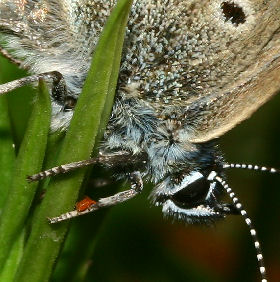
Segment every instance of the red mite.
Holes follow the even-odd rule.
[[[95,201],[90,198],[91,197],[85,196],[86,197],[82,200],[76,203],[76,209],[78,212],[82,212],[86,210],[92,205],[96,204],[96,201]]]

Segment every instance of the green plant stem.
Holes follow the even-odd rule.
[[[2,269],[17,236],[22,230],[30,208],[37,187],[37,183],[28,184],[26,180],[26,176],[32,174],[41,169],[44,157],[50,123],[50,117],[51,113],[50,104],[50,99],[48,90],[41,81],[39,94],[34,105],[27,129],[16,160],[11,186],[3,210],[0,223],[0,269]]]
[[[25,233],[23,229],[15,240],[9,255],[6,260],[3,270],[0,273],[0,281],[6,282],[10,282],[14,281],[14,277],[15,275],[23,253],[24,245],[24,237]]]
[[[5,96],[0,98],[0,137],[1,135],[0,144],[0,169],[1,173],[0,184],[0,215],[1,215],[3,207],[7,197],[12,177],[12,171],[15,160],[15,150],[13,144],[13,140],[11,132],[11,127],[10,120],[8,112],[8,105],[7,100]]]
[[[82,92],[79,98],[69,129],[67,133],[58,158],[58,163],[61,164],[89,158],[93,149],[102,119],[107,121],[109,117],[104,116],[104,106],[112,105],[113,95],[115,91],[119,69],[123,42],[127,20],[132,0],[120,0],[108,20],[95,51],[92,64]],[[44,200],[40,208],[33,221],[32,229],[16,278],[19,281],[28,281],[37,282],[47,281],[51,274],[56,259],[58,255],[68,228],[68,222],[51,225],[47,222],[47,217],[55,216],[72,209],[77,198],[82,181],[85,174],[85,169],[81,169],[68,175],[60,176],[51,181]],[[110,109],[105,111],[110,114]]]

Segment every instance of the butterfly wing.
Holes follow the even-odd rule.
[[[80,85],[85,76],[89,66],[91,55],[93,51],[104,23],[115,1],[104,1],[104,3],[85,0],[74,1],[68,0],[55,1],[51,0],[2,0],[0,3],[0,35],[3,39],[1,44],[15,59],[20,59],[24,62],[23,66],[29,68],[34,73],[41,73],[55,70],[62,73],[71,91],[78,94],[81,89],[76,89],[76,85]]]
[[[212,11],[206,15],[209,26],[214,32],[212,40],[206,47],[211,46],[212,42],[219,42],[217,49],[217,55],[213,71],[208,73],[211,77],[206,83],[214,85],[202,90],[206,93],[204,97],[200,97],[185,108],[185,127],[194,129],[190,135],[191,142],[200,143],[219,137],[242,121],[248,118],[262,105],[280,90],[280,1],[276,0],[267,2],[256,0],[249,0],[239,1],[213,1],[216,5],[209,4],[207,11]],[[209,70],[213,69],[211,64]],[[213,55],[209,60],[213,60]]]
[[[59,48],[53,48],[56,46],[62,46],[68,41],[67,38],[73,34],[73,30],[66,28],[73,25],[68,17],[69,13],[67,5],[63,5],[64,2],[60,1],[46,1],[22,0],[18,1],[14,0],[5,0],[0,2],[0,31],[4,39],[6,48],[15,49],[14,55],[18,57],[29,58],[32,56],[37,56],[43,52],[56,53]]]
[[[182,1],[174,0],[162,5],[162,1],[147,1],[140,4],[134,4],[129,22],[130,35],[126,39],[126,51],[128,55],[123,62],[122,69],[130,71],[136,69],[134,77],[141,77],[145,69],[141,98],[146,101],[159,112],[169,111],[170,105],[174,106],[176,113],[181,112],[184,120],[185,131],[189,132],[187,139],[193,142],[204,142],[220,136],[248,117],[279,90],[280,82],[279,70],[280,58],[280,0],[265,1],[261,0],[188,0]],[[71,91],[75,93],[81,92],[76,85],[81,85],[89,66],[89,61],[100,32],[115,1],[95,1],[81,0],[77,1],[63,0],[59,1],[47,0],[38,1],[30,0],[1,0],[0,5],[0,31],[4,36],[6,46],[16,58],[23,59],[25,65],[36,73],[56,70],[63,74]],[[163,84],[159,78],[163,74],[166,79]],[[134,66],[138,60],[139,66]]]

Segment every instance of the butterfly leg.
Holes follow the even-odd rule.
[[[93,212],[101,208],[112,206],[126,201],[131,199],[140,193],[143,189],[143,182],[140,171],[136,171],[131,173],[130,172],[130,177],[131,185],[129,190],[127,190],[117,193],[114,195],[104,198],[100,198],[97,202],[93,202],[86,210],[80,211],[76,209],[76,210],[69,212],[68,212],[57,217],[49,218],[48,219],[50,223],[55,223],[69,219],[75,217],[88,213]]]
[[[0,95],[2,95],[13,90],[32,83],[39,81],[39,79],[49,80],[53,80],[52,96],[57,102],[63,105],[65,104],[67,96],[67,91],[65,82],[63,77],[61,73],[56,71],[52,71],[54,72],[48,72],[36,75],[33,75],[29,76],[19,79],[0,85]]]
[[[23,66],[23,62],[20,60],[18,60],[12,57],[5,49],[0,46],[0,54],[7,59],[12,63],[18,66],[23,69],[27,69]]]
[[[38,173],[27,177],[27,180],[31,182],[34,181],[39,181],[47,177],[53,176],[64,173],[67,173],[73,170],[84,167],[94,164],[101,163],[113,166],[123,161],[129,161],[130,155],[131,154],[125,151],[118,151],[120,152],[109,154],[105,154],[99,153],[99,155],[95,158],[91,158],[91,159],[74,162],[58,166],[52,168]]]

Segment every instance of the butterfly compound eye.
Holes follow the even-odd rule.
[[[233,25],[234,24],[237,25],[245,23],[246,19],[246,16],[242,8],[233,2],[226,1],[221,4],[221,8],[226,21],[231,21]]]
[[[205,177],[199,172],[192,172],[191,174],[185,177],[180,186],[181,186],[177,191],[177,192],[172,195],[172,199],[179,203],[183,203],[185,205],[192,205],[195,203],[200,202],[205,199],[206,196],[209,190],[209,183]]]

